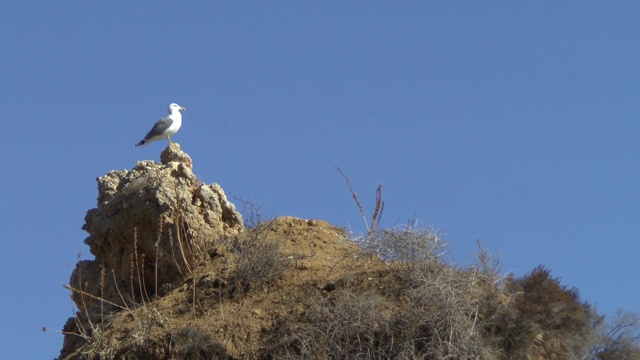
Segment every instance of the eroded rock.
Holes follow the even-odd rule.
[[[79,262],[71,278],[71,286],[106,300],[119,304],[123,303],[121,293],[131,294],[129,290],[141,297],[143,292],[153,294],[162,286],[179,280],[197,264],[206,261],[219,245],[220,237],[238,234],[243,228],[242,218],[218,184],[205,184],[193,174],[191,158],[174,142],[161,153],[162,164],[151,161],[139,161],[132,170],[114,170],[97,179],[99,192],[97,207],[87,212],[83,229],[90,234],[85,241],[96,260]],[[75,293],[72,297],[81,311],[88,310],[96,303],[95,298]],[[123,301],[137,301],[135,295]]]

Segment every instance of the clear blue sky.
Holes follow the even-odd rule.
[[[132,168],[138,160],[157,159],[166,143],[156,142],[144,148],[133,148],[172,101],[188,108],[181,131],[173,137],[194,160],[194,171],[207,183],[218,182],[228,193],[261,203],[265,214],[325,219],[336,225],[364,230],[360,215],[334,165],[343,167],[370,212],[377,182],[382,183],[385,206],[383,226],[404,223],[415,216],[424,224],[443,230],[450,245],[450,257],[460,263],[468,262],[479,238],[490,251],[502,254],[504,270],[520,275],[543,263],[567,285],[577,287],[585,299],[609,315],[618,307],[639,312],[640,282],[638,278],[640,173],[638,163],[640,127],[640,2],[550,1],[523,4],[509,1],[483,2],[282,1],[274,2],[71,2],[5,2],[0,13],[0,96],[3,112],[0,217],[3,229],[0,268],[4,280],[0,306],[0,354],[7,358],[52,359],[59,351],[63,338],[40,327],[61,328],[73,311],[68,292],[60,286],[67,282],[78,253],[91,259],[81,228],[86,211],[96,205],[96,178],[111,170]]]

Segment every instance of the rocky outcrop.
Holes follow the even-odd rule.
[[[79,311],[63,327],[64,341],[59,360],[110,359],[328,359],[362,358],[364,353],[377,358],[536,359],[585,358],[595,337],[591,325],[600,319],[586,303],[580,302],[575,290],[564,287],[542,267],[521,278],[500,276],[495,259],[481,248],[477,265],[465,268],[446,263],[434,249],[445,245],[434,231],[401,227],[376,232],[374,237],[356,239],[367,248],[361,249],[343,230],[324,221],[281,217],[244,228],[241,217],[217,184],[206,185],[194,176],[190,157],[174,143],[161,154],[161,164],[142,160],[132,170],[112,171],[98,179],[98,207],[88,211],[83,228],[90,234],[85,241],[96,259],[79,261],[68,286]],[[394,255],[388,259],[379,258],[380,248]]]
[[[237,234],[243,229],[242,217],[227,199],[223,190],[218,184],[206,185],[193,174],[191,158],[174,142],[161,153],[161,164],[150,161],[139,161],[133,169],[112,171],[97,179],[98,185],[97,207],[87,212],[83,229],[90,234],[85,241],[96,260],[79,262],[71,277],[71,287],[81,291],[73,291],[73,299],[81,311],[97,310],[98,298],[118,304],[136,302],[136,298],[152,295],[180,279],[196,265],[207,261],[216,251],[220,238]],[[100,301],[102,308],[106,302]]]
[[[90,235],[85,240],[96,259],[79,261],[71,276],[69,288],[78,310],[74,317],[69,318],[63,329],[65,336],[59,359],[175,359],[212,358],[241,359],[261,346],[262,333],[293,306],[285,305],[285,299],[297,302],[300,289],[312,291],[337,277],[333,266],[358,250],[356,245],[348,240],[343,230],[320,220],[307,220],[290,217],[277,218],[248,229],[244,228],[242,218],[218,184],[203,184],[192,172],[192,160],[176,144],[172,144],[160,155],[161,163],[140,160],[132,170],[111,171],[98,179],[97,207],[88,211],[82,228]],[[236,333],[248,338],[237,344]],[[286,285],[280,289],[279,281]]]

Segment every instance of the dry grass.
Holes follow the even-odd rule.
[[[593,329],[588,325],[594,314],[588,305],[580,301],[575,291],[562,286],[543,269],[535,269],[532,273],[517,279],[500,275],[498,261],[480,246],[476,264],[468,268],[460,268],[440,261],[445,246],[433,230],[403,227],[379,232],[370,237],[371,250],[387,259],[385,269],[363,272],[354,267],[348,280],[339,282],[334,287],[317,290],[306,299],[306,311],[280,319],[269,332],[265,353],[271,358],[382,359],[543,359],[551,358],[583,359],[593,345]],[[532,306],[540,301],[541,307]]]
[[[111,270],[114,279],[106,277],[106,269],[101,266],[99,293],[88,291],[89,283],[83,279],[82,268],[77,268],[75,275],[77,286],[64,285],[80,302],[73,323],[68,323],[62,333],[82,341],[73,353],[65,355],[64,359],[86,359],[155,358],[162,359],[169,355],[177,359],[196,359],[225,358],[225,347],[214,342],[209,334],[195,327],[182,327],[174,330],[168,320],[168,313],[155,305],[159,297],[157,263],[162,254],[159,245],[162,234],[159,230],[156,242],[153,275],[154,280],[151,284],[147,283],[145,273],[149,260],[145,254],[138,252],[138,231],[134,229],[133,251],[129,259],[129,273],[128,284],[124,289],[118,286],[115,271]],[[202,257],[195,253],[203,250],[187,242],[179,205],[174,217],[178,225],[176,234],[169,233],[174,265],[183,275],[190,294],[186,298],[194,318],[202,316],[206,305],[213,304],[205,297],[215,295],[217,304],[225,298],[239,298],[269,282],[282,276],[291,261],[282,256],[279,242],[266,236],[271,228],[261,224],[232,239],[223,239],[230,252],[233,271],[228,272],[224,279],[211,277],[206,270],[207,263],[194,260]],[[122,311],[126,311],[134,325],[129,325],[128,335],[123,339],[117,339],[110,329],[112,319]],[[107,299],[100,295],[109,284],[117,290],[120,301],[116,302]],[[160,328],[168,335],[165,340],[151,340]],[[163,229],[163,219],[159,219],[158,229]],[[213,293],[207,289],[215,289]],[[156,348],[152,352],[149,347]],[[107,311],[105,304],[110,306]]]
[[[184,271],[183,282],[167,293],[174,300],[167,302],[157,293],[158,284],[146,284],[143,264],[150,262],[141,254],[134,252],[130,262],[131,272],[128,285],[123,288],[101,268],[99,289],[115,285],[121,302],[108,301],[91,293],[80,272],[74,285],[67,287],[82,304],[73,321],[63,331],[82,341],[65,359],[428,359],[614,359],[617,354],[638,355],[638,320],[634,316],[621,317],[609,334],[598,339],[593,325],[601,319],[586,303],[580,300],[576,290],[564,286],[541,266],[521,278],[501,274],[499,261],[478,243],[476,263],[465,269],[443,261],[447,248],[439,232],[412,222],[404,226],[374,231],[355,239],[363,251],[378,256],[363,256],[360,250],[342,254],[327,271],[309,275],[307,265],[294,263],[292,257],[283,255],[283,244],[299,239],[281,237],[287,230],[275,232],[271,222],[257,224],[238,236],[222,240],[226,253],[217,255],[225,259],[219,266],[193,261],[191,255],[195,249],[176,235],[174,265]],[[332,247],[336,245],[313,239],[304,245]]]
[[[143,348],[143,341],[154,329],[167,327],[167,316],[157,309],[153,302],[158,299],[158,260],[162,255],[159,245],[161,239],[164,220],[160,218],[158,226],[158,233],[155,248],[155,256],[153,260],[154,280],[153,285],[145,283],[145,269],[150,260],[144,253],[140,254],[138,250],[138,233],[137,228],[133,229],[134,233],[133,251],[130,257],[129,266],[129,282],[126,292],[120,289],[114,270],[110,270],[113,276],[112,284],[119,296],[121,303],[108,300],[99,294],[104,293],[107,284],[106,269],[101,265],[100,272],[100,290],[97,296],[86,290],[89,286],[87,281],[83,280],[82,268],[78,267],[75,274],[77,284],[63,286],[72,292],[73,296],[80,299],[79,308],[74,315],[74,322],[66,325],[63,334],[81,339],[83,346],[77,346],[77,351],[67,355],[64,359],[109,359],[126,358],[132,354],[121,354],[122,345],[133,341],[137,348]],[[177,219],[178,228],[176,245],[180,258],[173,257],[176,268],[182,272],[186,269],[192,277],[198,263],[194,261],[193,248],[188,242],[184,241],[184,229],[181,214],[182,208],[178,204],[175,215]],[[122,310],[127,312],[135,324],[130,341],[117,340],[112,336],[105,335],[109,319],[115,317]],[[169,234],[170,241],[173,249],[173,236]],[[95,304],[89,305],[87,299],[93,300]],[[105,310],[105,304],[110,306],[109,310]],[[99,311],[95,309],[97,302]]]
[[[291,318],[281,319],[270,332],[269,347],[265,350],[271,358],[318,358],[342,359],[496,359],[499,355],[499,350],[486,341],[481,324],[480,303],[478,299],[482,274],[455,268],[440,262],[444,244],[433,231],[413,227],[385,230],[368,238],[377,239],[370,249],[379,255],[381,249],[395,261],[387,261],[387,265],[381,270],[363,272],[354,267],[346,280],[338,283],[335,288],[319,290],[307,298],[306,311]]]
[[[280,242],[276,239],[271,239],[266,236],[270,226],[266,226],[258,226],[247,231],[233,240],[228,242],[230,250],[236,255],[235,271],[229,281],[230,285],[229,290],[231,296],[243,295],[249,292],[253,288],[258,288],[264,284],[281,277],[286,269],[290,267],[290,261],[282,256],[280,249]]]

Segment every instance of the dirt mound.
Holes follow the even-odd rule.
[[[282,217],[244,228],[242,219],[217,184],[205,185],[191,171],[191,159],[174,143],[161,154],[162,163],[140,162],[130,171],[113,171],[98,179],[98,207],[88,211],[84,228],[90,235],[86,240],[96,260],[78,262],[68,286],[79,311],[64,326],[65,339],[59,359],[500,359],[533,359],[582,358],[590,343],[591,309],[542,268],[521,279],[500,276],[492,257],[481,249],[476,266],[460,268],[441,261],[445,245],[436,232],[410,227],[376,231],[356,243],[347,238],[345,231],[324,221]]]
[[[306,220],[293,217],[280,217],[221,240],[215,253],[208,260],[197,265],[172,289],[162,296],[134,296],[135,302],[117,309],[99,333],[83,323],[84,330],[78,330],[78,318],[70,319],[65,330],[77,333],[86,332],[88,341],[76,341],[78,336],[68,335],[60,359],[100,358],[143,357],[162,359],[169,354],[190,354],[190,349],[198,349],[209,355],[200,358],[215,358],[215,354],[224,354],[224,358],[244,358],[257,353],[264,347],[265,331],[273,327],[280,319],[305,310],[304,299],[313,293],[331,291],[334,281],[344,277],[345,267],[352,268],[352,261],[362,254],[358,247],[348,239],[342,229],[320,220]],[[79,272],[90,274],[86,268],[87,262],[81,262],[74,273],[73,282]],[[81,310],[88,296],[75,292]],[[124,285],[120,292],[128,292],[130,286]],[[99,273],[87,276],[99,278]],[[94,318],[99,318],[94,306]],[[192,354],[184,358],[199,358]],[[133,288],[135,293],[146,291]],[[97,297],[93,303],[101,304]],[[179,352],[174,346],[182,347]]]
[[[277,218],[251,229],[244,229],[242,218],[218,184],[205,185],[193,174],[191,159],[175,143],[163,151],[160,164],[150,161],[141,161],[131,170],[112,171],[99,178],[97,208],[88,210],[83,228],[89,235],[85,241],[96,260],[78,262],[70,280],[73,300],[80,311],[64,325],[66,334],[60,358],[119,358],[125,355],[136,358],[146,351],[152,351],[158,359],[177,354],[175,347],[182,343],[185,352],[195,338],[216,345],[210,350],[238,358],[257,351],[261,346],[261,332],[273,326],[281,314],[293,312],[298,307],[292,299],[307,296],[308,291],[330,287],[330,283],[341,275],[340,264],[361,251],[348,239],[343,230],[320,220],[305,220],[292,217]]]

